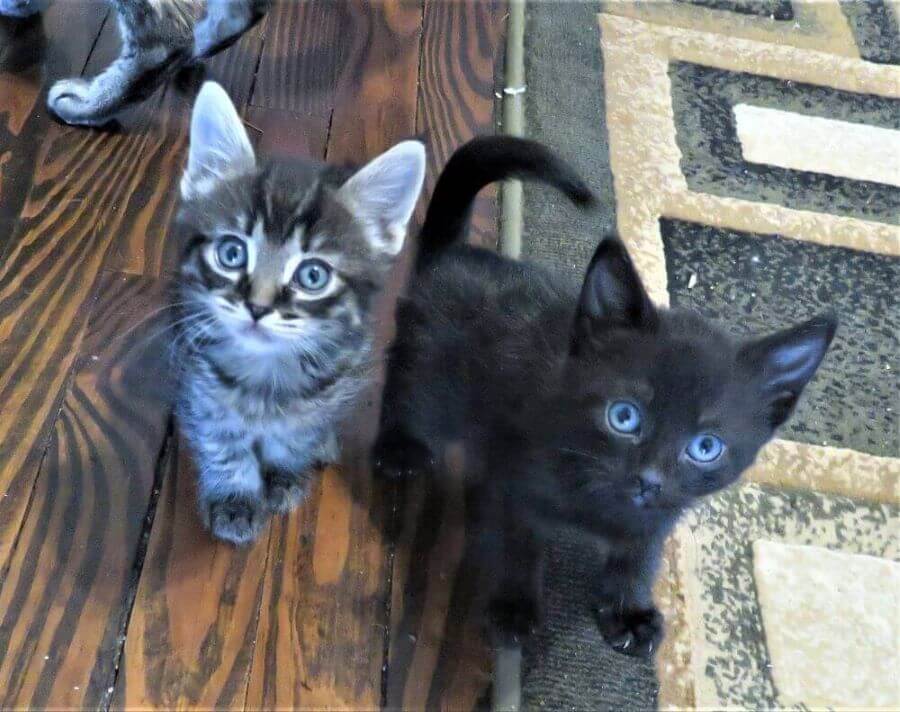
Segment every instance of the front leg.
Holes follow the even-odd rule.
[[[273,435],[260,441],[259,448],[263,464],[263,474],[266,506],[271,513],[285,514],[291,512],[305,499],[311,489],[318,471],[338,461],[340,453],[336,434],[332,432],[314,435],[301,432],[280,437]]]
[[[495,572],[497,584],[489,603],[488,614],[490,628],[496,645],[507,647],[518,644],[536,631],[542,620],[543,571],[544,553],[543,542],[525,522],[508,522],[502,535],[502,551],[499,565]]]
[[[241,430],[222,427],[217,420],[182,422],[182,430],[194,452],[198,476],[198,504],[202,521],[216,538],[238,545],[248,544],[257,538],[268,517],[263,496],[263,485],[259,463],[253,451],[252,443]]]
[[[664,634],[664,619],[653,602],[652,589],[661,553],[663,537],[658,540],[638,540],[614,545],[601,578],[599,601],[596,610],[598,625],[604,638],[617,652],[637,657],[649,658],[659,646]]]

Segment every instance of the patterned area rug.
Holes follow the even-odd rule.
[[[768,447],[740,485],[708,501],[686,517],[669,543],[658,593],[669,623],[666,643],[656,659],[657,692],[651,669],[611,658],[591,626],[579,584],[591,560],[565,555],[576,543],[563,541],[551,575],[551,622],[528,656],[524,684],[525,704],[548,709],[648,708],[900,708],[900,458],[900,357],[900,4],[893,2],[678,0],[674,2],[542,3],[530,6],[527,40],[527,131],[573,159],[608,205],[607,215],[586,220],[541,189],[526,189],[525,257],[553,263],[578,279],[602,231],[614,224],[629,245],[655,300],[698,310],[743,334],[775,329],[831,307],[842,322],[833,347],[790,426]]]

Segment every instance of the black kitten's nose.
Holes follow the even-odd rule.
[[[248,302],[246,306],[252,317],[256,322],[272,311],[272,307],[268,306],[260,305]]]
[[[651,469],[643,471],[639,477],[640,490],[642,495],[657,495],[661,490],[662,478],[659,472]]]

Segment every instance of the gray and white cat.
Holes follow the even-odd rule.
[[[79,77],[57,81],[48,93],[48,108],[65,123],[80,125],[100,125],[109,121],[122,109],[149,96],[160,84],[186,64],[209,57],[233,43],[266,14],[271,0],[109,0],[117,15],[122,47],[118,58],[97,76],[87,80]],[[27,17],[47,9],[53,0],[0,0],[0,15]]]
[[[360,169],[340,169],[315,162],[257,161],[242,123],[223,88],[209,81],[202,87],[193,111],[188,166],[181,183],[182,203],[177,224],[186,241],[177,289],[177,356],[181,374],[177,411],[182,433],[190,445],[198,467],[200,515],[216,537],[241,545],[254,539],[271,513],[290,511],[303,497],[316,464],[334,462],[338,456],[337,429],[370,379],[373,301],[404,243],[407,225],[422,187],[425,165],[424,146],[415,140],[400,143]]]

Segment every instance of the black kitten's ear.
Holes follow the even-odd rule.
[[[752,373],[763,390],[761,396],[767,403],[771,426],[775,428],[783,424],[790,415],[802,391],[817,370],[831,342],[837,327],[836,318],[830,314],[823,314],[795,326],[752,342],[742,348],[738,358]]]
[[[575,341],[590,334],[594,324],[599,323],[636,328],[651,328],[656,322],[656,311],[645,290],[641,280],[623,244],[617,237],[608,236],[600,243],[589,265],[582,288],[575,324]]]

